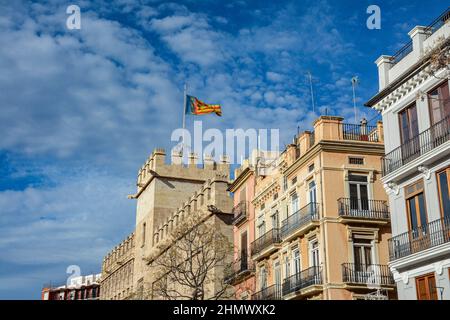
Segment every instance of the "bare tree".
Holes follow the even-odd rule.
[[[225,215],[212,206],[208,213],[193,212],[188,215],[174,230],[166,243],[159,246],[157,256],[150,258],[150,265],[158,280],[153,283],[151,289],[153,297],[171,300],[178,299],[201,300],[207,299],[211,300],[224,299],[231,296],[230,286],[223,282],[223,270],[228,267],[232,253],[232,245],[227,236],[222,233],[221,226],[227,225],[223,220]]]
[[[427,72],[434,77],[445,79],[441,77],[437,77],[437,73],[442,70],[446,70],[445,78],[449,78],[450,74],[450,40],[440,37],[435,42],[433,48],[426,50],[425,54],[425,58],[430,60],[430,66]]]

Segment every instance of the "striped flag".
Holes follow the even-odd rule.
[[[185,112],[188,113],[195,115],[200,115],[212,113],[216,113],[216,115],[220,116],[222,115],[221,106],[216,104],[209,104],[205,103],[197,98],[189,95],[186,95],[186,101]]]

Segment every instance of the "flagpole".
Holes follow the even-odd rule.
[[[182,119],[182,126],[183,130],[182,143],[182,155],[184,152],[185,136],[186,118],[186,111],[187,89],[187,85],[185,82],[184,87],[184,94],[183,105],[182,112],[183,110]]]

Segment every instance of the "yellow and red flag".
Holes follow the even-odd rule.
[[[186,95],[186,101],[185,112],[188,113],[195,115],[201,115],[205,114],[214,113],[219,116],[221,116],[222,115],[221,106],[216,104],[208,104],[202,101],[195,97],[188,95]]]

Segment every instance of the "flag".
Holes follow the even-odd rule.
[[[195,97],[188,95],[186,95],[186,101],[185,112],[188,113],[195,115],[200,115],[212,113],[216,113],[216,115],[221,116],[222,114],[221,110],[221,106],[216,104],[207,104]]]

